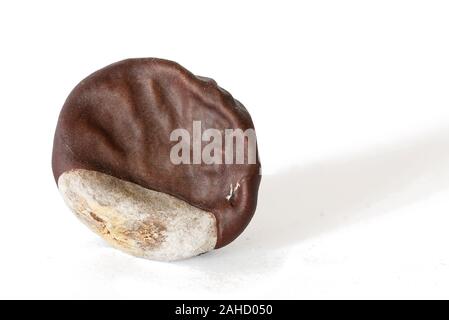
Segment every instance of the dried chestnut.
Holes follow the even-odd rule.
[[[152,58],[123,60],[97,71],[79,83],[71,93],[63,106],[55,133],[52,166],[55,179],[59,189],[67,204],[84,223],[115,247],[137,256],[160,260],[174,260],[194,256],[229,244],[244,230],[255,212],[260,181],[260,165],[252,120],[245,107],[211,79],[195,76],[175,62]]]

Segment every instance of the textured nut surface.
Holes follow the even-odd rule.
[[[171,133],[178,128],[184,128],[193,136],[192,122],[201,121],[203,130],[214,129],[223,132],[228,129],[254,130],[252,119],[243,105],[211,79],[196,76],[175,62],[152,58],[123,60],[101,69],[80,82],[68,97],[61,111],[55,135],[53,153],[53,171],[56,182],[64,172],[76,169],[83,169],[105,173],[120,179],[135,183],[145,188],[169,194],[185,201],[193,206],[214,214],[217,222],[217,248],[223,247],[235,239],[245,229],[256,209],[259,184],[261,179],[259,158],[254,164],[208,165],[204,163],[192,165],[177,165],[171,162],[170,155],[171,148],[177,143],[169,140]],[[232,194],[232,199],[228,198],[231,186],[240,186]],[[220,153],[225,154],[224,146]]]
[[[181,200],[169,195],[144,188],[140,186],[99,172],[78,169],[66,172],[60,176],[58,181],[59,189],[66,203],[83,223],[113,246],[133,255],[155,260],[169,261],[192,257],[211,250],[215,247],[217,238],[215,215],[194,207]]]

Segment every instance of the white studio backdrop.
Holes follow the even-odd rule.
[[[0,4],[0,64],[2,200],[0,240],[0,298],[143,298],[147,299],[306,298],[449,298],[449,73],[449,3],[444,1],[170,1],[5,1]],[[228,247],[196,258],[174,263],[160,263],[134,258],[110,248],[78,222],[59,196],[51,171],[52,140],[59,111],[71,89],[88,74],[110,63],[130,57],[159,57],[176,61],[196,74],[213,78],[246,106],[255,121],[264,175],[256,215],[243,235]]]

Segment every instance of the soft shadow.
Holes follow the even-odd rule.
[[[167,264],[162,273],[154,274],[147,261],[132,259],[126,260],[126,268],[133,277],[138,277],[143,281],[160,282],[168,286],[173,286],[172,278],[178,276],[181,270],[185,270],[179,288],[196,288],[201,287],[213,291],[240,288],[258,283],[262,286],[281,268],[288,254],[289,247],[325,233],[331,232],[361,220],[374,219],[378,216],[421,200],[437,192],[449,187],[449,130],[440,130],[405,140],[386,146],[378,146],[362,152],[303,166],[299,166],[277,174],[263,177],[260,191],[258,208],[256,214],[248,228],[238,239],[228,246],[191,259]],[[116,268],[117,262],[113,259],[108,263]],[[159,266],[159,262],[152,265]]]
[[[370,219],[395,209],[418,201],[449,186],[449,130],[440,130],[428,134],[397,142],[388,146],[379,146],[363,152],[291,169],[272,176],[265,176],[261,186],[258,209],[253,221],[244,236],[254,245],[269,249],[279,249],[363,219]],[[249,244],[242,241],[238,245],[243,249]]]
[[[387,146],[377,146],[365,151],[308,165],[295,167],[280,173],[263,177],[259,195],[258,209],[249,227],[236,241],[224,248],[193,259],[179,262],[179,265],[198,270],[211,282],[228,283],[233,280],[243,286],[248,276],[261,276],[272,272],[282,266],[288,247],[324,233],[330,232],[361,220],[373,219],[377,216],[418,201],[444,189],[449,187],[449,130],[440,130],[397,142]]]

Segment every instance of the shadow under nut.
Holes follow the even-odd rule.
[[[211,79],[196,76],[175,62],[152,58],[122,60],[97,71],[79,83],[70,94],[61,110],[54,138],[52,165],[55,181],[61,185],[61,176],[81,170],[105,174],[119,180],[132,183],[148,190],[171,196],[193,208],[213,215],[215,223],[215,248],[223,247],[239,236],[249,223],[256,209],[258,190],[261,178],[259,156],[255,164],[248,164],[246,154],[244,164],[210,165],[205,164],[185,165],[173,164],[170,158],[170,151],[177,142],[170,141],[170,133],[179,128],[186,129],[193,137],[192,122],[201,121],[203,130],[216,129],[223,133],[226,129],[254,129],[254,125],[248,112],[243,105]],[[108,232],[102,225],[102,217],[94,212],[89,219],[92,223],[97,222],[98,230]],[[153,230],[158,235],[164,227],[152,221],[149,229]],[[231,186],[238,186],[229,198]],[[147,244],[154,240],[150,237]]]

